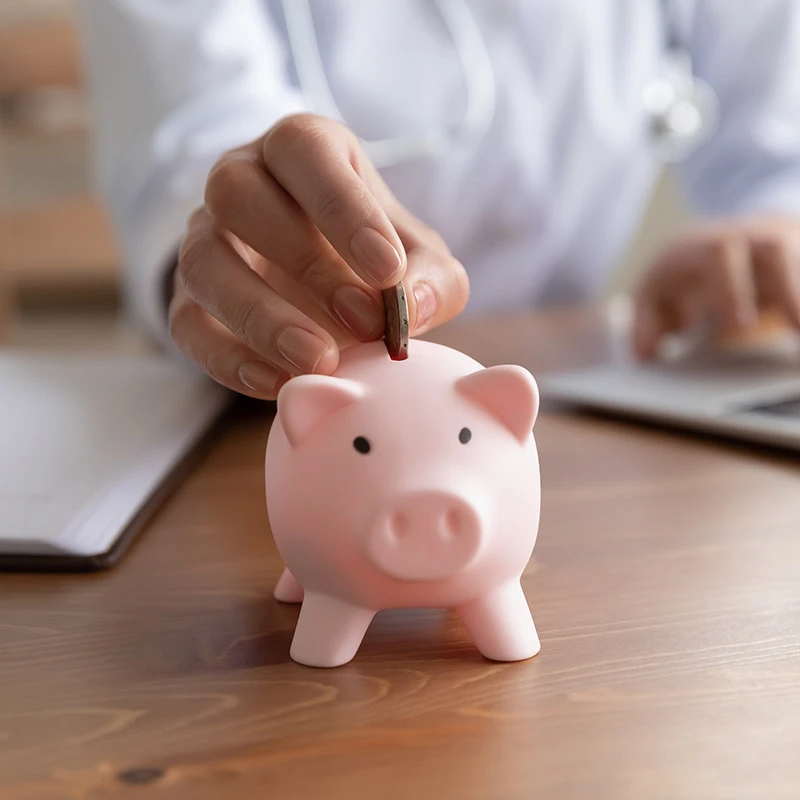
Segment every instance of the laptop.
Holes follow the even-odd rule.
[[[701,350],[665,361],[645,364],[625,361],[543,377],[540,382],[543,397],[581,408],[673,427],[800,451],[800,358],[796,346],[767,352]]]

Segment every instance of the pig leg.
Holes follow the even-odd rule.
[[[285,568],[276,585],[273,593],[276,600],[286,603],[298,603],[302,602],[304,593],[302,587],[287,567]]]
[[[376,611],[362,608],[330,596],[308,591],[305,595],[290,651],[291,658],[301,664],[318,667],[336,667],[349,662],[355,655]]]
[[[487,595],[479,598],[459,608],[458,610],[478,649],[487,658],[498,661],[515,661],[527,659],[537,654],[540,649],[540,644],[525,596],[518,580],[495,589]]]

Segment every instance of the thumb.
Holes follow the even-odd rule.
[[[465,307],[469,293],[469,284],[465,269],[458,260],[448,254],[444,255],[426,247],[407,249],[407,269],[404,281],[409,307],[409,323],[411,335],[417,335],[434,328],[455,317]]]
[[[632,336],[634,352],[639,359],[647,361],[653,359],[656,355],[659,343],[666,332],[663,321],[653,300],[648,294],[642,293],[637,298],[635,302]]]
[[[406,251],[407,259],[407,269],[403,280],[409,307],[409,326],[411,335],[417,335],[434,328],[453,318],[463,310],[469,297],[469,282],[466,271],[461,263],[453,257],[443,239],[404,209],[399,213],[390,215]]]

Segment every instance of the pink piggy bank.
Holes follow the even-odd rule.
[[[519,581],[536,540],[540,508],[539,462],[532,431],[538,408],[538,391],[531,373],[518,366],[485,367],[457,350],[412,339],[407,361],[391,361],[382,341],[360,345],[343,352],[335,376],[308,375],[292,379],[282,388],[266,454],[266,486],[269,517],[275,540],[287,567],[274,590],[277,600],[303,603],[291,647],[291,657],[299,663],[320,667],[340,666],[353,658],[376,611],[407,606],[456,608],[481,653],[492,660],[511,661],[532,658],[541,646]]]

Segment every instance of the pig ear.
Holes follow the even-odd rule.
[[[533,376],[525,369],[518,366],[505,365],[481,369],[456,381],[456,391],[486,411],[509,430],[520,442],[524,442],[531,433],[539,409],[539,392]]]
[[[296,377],[287,382],[279,393],[277,416],[290,444],[295,447],[302,443],[326,418],[338,411],[358,401],[364,395],[360,385],[353,381],[321,375],[306,375]]]

